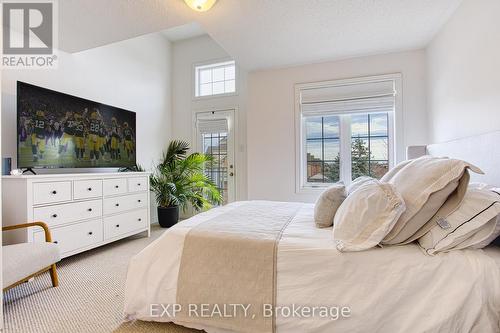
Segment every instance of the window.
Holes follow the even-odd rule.
[[[228,61],[224,62],[221,62],[204,65],[195,65],[195,97],[203,97],[217,95],[236,93],[236,67],[234,61]]]
[[[384,76],[376,79],[360,79],[298,85],[296,91],[298,114],[298,168],[298,191],[309,188],[320,188],[339,181],[349,184],[353,179],[361,176],[382,177],[394,163],[395,155],[395,116],[398,106],[399,76]]]
[[[332,183],[340,180],[340,116],[313,116],[305,118],[306,130],[306,147],[307,169],[307,182],[312,183]]]
[[[340,147],[341,143],[340,132],[340,122],[347,122],[350,126],[350,147],[346,147],[351,153],[351,179],[366,175],[380,179],[388,170],[389,166],[389,113],[384,113],[374,113],[318,117],[319,116],[305,117],[306,131],[307,183],[332,183],[340,181]]]

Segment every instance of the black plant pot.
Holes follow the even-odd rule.
[[[169,228],[176,224],[178,222],[179,218],[179,209],[178,205],[173,207],[158,207],[158,220],[161,227],[165,228]]]

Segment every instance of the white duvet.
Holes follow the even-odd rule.
[[[303,204],[302,208],[284,231],[278,247],[277,260],[277,306],[284,309],[276,319],[276,331],[282,332],[500,332],[500,249],[456,251],[431,257],[426,255],[414,244],[373,249],[361,252],[343,253],[338,252],[333,241],[331,228],[319,229],[315,227],[313,219],[313,204]],[[173,321],[169,316],[158,317],[156,312],[151,312],[152,306],[175,304],[177,278],[185,234],[194,226],[228,210],[237,209],[241,203],[234,203],[198,215],[182,222],[170,229],[131,260],[128,272],[125,294],[125,314],[127,318],[151,321]],[[311,309],[330,309],[330,316],[312,315],[299,311],[304,307]],[[176,323],[212,332],[223,332],[216,327],[201,327],[185,322]],[[334,309],[349,309],[337,317]]]

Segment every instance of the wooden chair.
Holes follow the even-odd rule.
[[[57,244],[53,244],[49,228],[44,222],[32,222],[28,223],[8,226],[2,228],[2,231],[8,231],[22,228],[35,227],[39,227],[43,228],[45,235],[45,243],[23,243],[3,246],[2,252],[3,264],[3,291],[7,290],[27,281],[32,278],[45,272],[50,271],[53,288],[58,286],[58,277],[56,269],[56,262],[60,261],[60,253]]]

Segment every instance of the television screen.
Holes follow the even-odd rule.
[[[106,167],[131,167],[136,165],[136,116],[134,112],[54,91],[18,81],[17,86],[18,168],[83,168]]]

